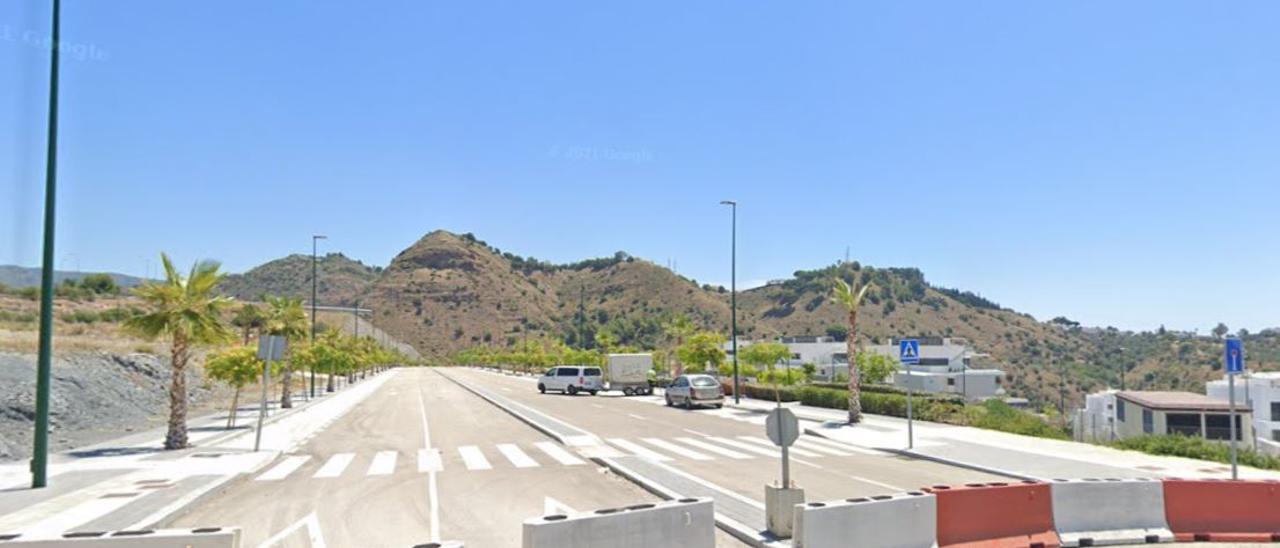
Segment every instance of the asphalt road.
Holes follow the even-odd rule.
[[[376,393],[291,454],[284,455],[257,476],[244,479],[175,520],[174,526],[236,525],[245,529],[245,547],[388,546],[404,547],[435,540],[462,540],[470,547],[519,546],[522,520],[549,512],[584,511],[656,500],[653,495],[581,458],[540,433],[430,370],[403,370]],[[722,533],[717,544],[731,546],[738,544]]]
[[[772,451],[765,435],[762,414],[726,409],[688,409],[664,407],[659,396],[639,397],[539,394],[532,378],[500,375],[484,371],[457,368],[450,371],[467,380],[497,390],[505,396],[597,435],[623,454],[648,451],[668,459],[667,464],[739,494],[763,502],[765,485],[780,480],[780,459],[766,455]],[[822,440],[806,434],[793,450],[792,479],[806,491],[806,500],[821,501],[908,491],[931,485],[1009,480],[1002,477],[937,463]]]

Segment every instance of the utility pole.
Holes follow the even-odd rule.
[[[36,410],[33,454],[31,466],[33,488],[45,488],[47,483],[48,442],[49,426],[53,322],[54,264],[55,250],[54,246],[55,226],[58,107],[60,36],[60,0],[53,0],[52,10],[52,37],[47,137],[47,155],[43,250],[41,280],[41,300],[39,324],[36,390]]]
[[[738,355],[736,316],[736,201],[726,200],[720,204],[731,206],[732,212],[731,239],[731,334],[733,358],[734,394],[734,404],[740,403],[740,383]]]
[[[310,338],[312,345],[314,345],[316,336],[317,306],[317,278],[318,274],[317,261],[317,241],[321,239],[327,239],[327,237],[322,235],[313,235],[312,274],[311,317],[311,329]],[[310,374],[310,397],[315,399],[315,367],[312,363]]]

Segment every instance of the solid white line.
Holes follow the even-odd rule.
[[[491,469],[491,465],[477,446],[461,446],[457,448],[459,453],[464,460],[464,464],[468,470],[487,470]]]
[[[332,478],[340,476],[345,469],[352,461],[354,457],[354,453],[340,453],[332,456],[326,462],[313,476],[313,478]]]
[[[538,463],[526,454],[517,446],[513,444],[498,444],[497,448],[516,468],[524,468],[539,467]]]
[[[577,458],[555,443],[546,441],[535,442],[535,446],[543,452],[561,464],[566,465],[581,465],[586,463]]]
[[[841,474],[852,479],[873,485],[886,488],[895,492],[903,492],[908,491],[908,489],[890,484],[885,483],[858,476],[846,474]]]
[[[394,451],[381,451],[376,453],[373,460],[368,468],[367,475],[371,476],[392,474],[394,471],[398,453]]]
[[[281,480],[285,478],[309,460],[311,456],[305,455],[301,455],[287,458],[266,472],[254,479],[257,481],[272,481]]]
[[[738,436],[739,439],[760,445],[765,445],[771,447],[776,447],[772,442],[766,439],[753,436]],[[821,454],[791,446],[789,450],[789,454],[811,457],[821,457]]]
[[[831,447],[852,452],[878,456],[884,456],[885,454],[875,450],[862,447],[848,443],[821,437],[810,435],[801,439],[803,439],[812,443]]]
[[[808,450],[836,456],[852,456],[853,453],[834,448],[812,443],[805,439],[801,438],[796,441],[794,446]]]
[[[418,449],[418,472],[437,472],[442,471],[443,467],[439,449]]]
[[[628,416],[635,419],[644,421],[645,420],[649,420],[645,418],[645,417],[633,414],[628,414]]]
[[[592,407],[599,409],[604,409],[604,407],[598,404],[591,404]]]
[[[695,430],[684,428],[683,431],[699,436],[704,437],[712,437],[708,434],[706,434]]]
[[[611,438],[607,441],[625,450],[629,451],[636,456],[658,462],[663,462],[672,460],[671,458],[648,449],[642,446],[623,439]]]
[[[713,458],[706,455],[660,439],[654,438],[642,438],[642,441],[676,454],[693,460],[706,461],[713,460]]]
[[[707,442],[692,438],[685,437],[681,437],[675,439],[686,444],[730,458],[735,459],[750,459],[752,456],[712,444]]]

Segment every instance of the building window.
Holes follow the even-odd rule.
[[[1123,401],[1117,400],[1116,403],[1116,416],[1117,420],[1121,422],[1125,421],[1125,405]]]
[[[1280,442],[1280,430],[1272,430],[1272,437],[1273,441]]]
[[[1166,426],[1168,434],[1175,434],[1196,437],[1201,437],[1201,414],[1175,413],[1171,413],[1166,415]]]
[[[1271,421],[1280,421],[1280,402],[1270,402],[1271,416]]]
[[[1153,412],[1147,409],[1143,409],[1142,412],[1143,430],[1144,434],[1152,434],[1154,430],[1154,425]]]
[[[956,382],[955,378],[948,378],[947,381],[947,385],[950,386],[955,386]]]
[[[1226,414],[1205,414],[1206,427],[1205,438],[1215,440],[1231,440],[1231,423],[1230,416]],[[1244,439],[1240,420],[1241,416],[1236,415],[1236,440]]]

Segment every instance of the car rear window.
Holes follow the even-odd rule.
[[[585,376],[598,376],[602,375],[601,369],[597,368],[585,368]]]
[[[704,387],[715,386],[718,384],[713,378],[707,377],[694,377],[691,382],[693,386],[698,387]]]
[[[578,375],[578,368],[557,368],[557,376],[567,376],[572,377]]]

